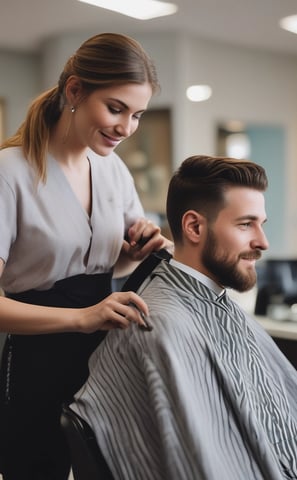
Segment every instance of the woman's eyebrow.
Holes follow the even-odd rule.
[[[107,99],[113,101],[114,101],[120,104],[124,109],[129,110],[129,106],[126,103],[119,99],[111,97],[111,98]],[[146,111],[146,109],[142,109],[136,112],[134,113],[142,113]]]
[[[128,109],[128,105],[126,104],[121,100],[117,98],[111,97],[107,99],[110,101],[114,101],[120,104],[123,108]]]

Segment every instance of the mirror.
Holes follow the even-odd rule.
[[[170,109],[165,108],[163,109],[154,109],[146,111],[142,117],[137,130],[133,135],[117,147],[116,151],[124,161],[128,167],[134,179],[139,196],[145,211],[148,212],[164,215],[166,207],[166,200],[168,184],[172,173],[172,153],[171,130],[171,114]]]

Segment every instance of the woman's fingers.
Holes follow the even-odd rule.
[[[131,260],[136,261],[141,261],[152,252],[160,250],[162,248],[166,248],[173,254],[173,242],[162,235],[160,227],[149,220],[143,218],[134,223],[129,229],[123,245],[123,252],[130,257]]]
[[[128,233],[128,240],[131,246],[134,247],[138,246],[142,246],[150,240],[154,235],[159,235],[161,230],[160,227],[151,222],[151,221],[144,218],[141,218],[133,225],[129,228]]]
[[[91,307],[85,308],[86,316],[82,331],[88,332],[98,330],[109,330],[113,328],[127,328],[133,321],[143,328],[147,327],[146,317],[148,313],[148,309],[146,304],[136,293],[131,291],[132,292],[114,292],[99,303]]]

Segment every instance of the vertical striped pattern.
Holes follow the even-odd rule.
[[[154,326],[153,332],[144,332],[135,325],[125,331],[112,331],[92,356],[90,362],[90,378],[84,388],[77,394],[74,409],[93,426],[98,441],[116,480],[268,480],[297,479],[297,373],[258,324],[243,313],[238,306],[225,295],[218,299],[215,293],[192,277],[163,262],[156,270],[154,278],[141,294],[150,306],[150,320]]]

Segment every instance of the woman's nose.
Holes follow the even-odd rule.
[[[121,136],[126,138],[130,136],[134,131],[132,127],[132,121],[130,117],[124,117],[126,118],[122,118],[121,121],[117,124],[115,128],[118,134],[122,135]]]

